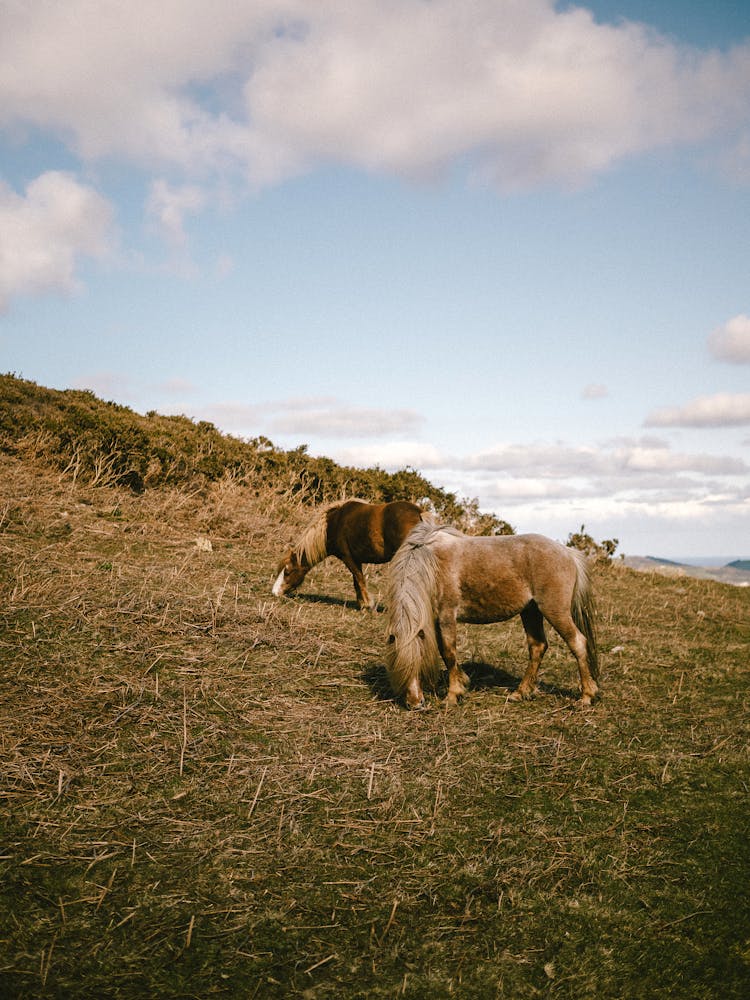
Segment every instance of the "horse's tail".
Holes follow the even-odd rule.
[[[571,549],[576,561],[576,579],[571,606],[571,612],[575,625],[583,634],[586,639],[589,669],[594,680],[598,680],[599,674],[597,642],[594,620],[595,616],[595,606],[588,559],[582,551]]]
[[[441,675],[439,650],[437,641],[433,603],[437,579],[438,560],[428,539],[422,540],[432,526],[425,523],[417,525],[396,553],[388,568],[388,639],[386,651],[386,663],[389,680],[394,693],[400,697],[413,681],[423,681],[427,686],[434,687]]]

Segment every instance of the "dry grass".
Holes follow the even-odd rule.
[[[77,486],[42,466],[2,456],[0,468],[0,581],[3,600],[0,639],[0,995],[11,997],[660,997],[745,997],[750,989],[750,916],[748,904],[749,592],[705,581],[668,580],[611,568],[597,575],[605,698],[589,711],[576,706],[574,661],[555,639],[545,662],[545,695],[529,705],[505,701],[522,671],[524,648],[520,623],[462,630],[460,642],[473,689],[455,713],[408,714],[389,697],[383,663],[382,616],[355,612],[350,579],[332,560],[312,572],[297,599],[276,601],[268,593],[277,557],[310,513],[226,479],[199,492],[154,490],[137,497],[123,490]]]

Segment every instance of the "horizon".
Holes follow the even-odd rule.
[[[332,2],[218,0],[215,5],[95,7],[78,0],[57,8],[34,0],[0,10],[0,355],[3,369],[54,389],[83,388],[140,412],[181,413],[239,437],[259,437],[356,467],[413,468],[437,486],[478,502],[522,532],[537,531],[563,540],[582,525],[596,539],[618,538],[618,553],[694,562],[750,536],[750,285],[750,7],[729,3],[606,1],[581,3],[431,0]]]
[[[746,561],[748,558],[740,555],[725,557],[709,556],[702,557],[698,556],[685,557],[675,556],[659,556],[652,554],[647,554],[645,558],[657,558],[668,559],[677,563],[685,565],[707,568],[722,568],[736,561]]]

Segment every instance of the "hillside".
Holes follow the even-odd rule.
[[[58,460],[59,445],[9,434],[7,413],[0,463],[0,996],[7,997],[519,998],[746,997],[750,986],[750,845],[748,815],[750,592],[711,581],[640,574],[616,564],[595,569],[604,697],[588,710],[577,705],[575,663],[557,636],[551,636],[540,697],[522,705],[506,701],[521,675],[526,654],[521,623],[460,628],[460,654],[472,686],[459,708],[446,715],[435,697],[427,713],[409,713],[392,699],[385,679],[383,615],[356,612],[348,573],[331,560],[314,569],[295,598],[274,600],[269,591],[280,550],[303,528],[311,509],[293,483],[255,480],[244,466],[139,487]],[[382,571],[369,571],[373,592],[382,594]]]
[[[378,468],[364,469],[342,466],[327,458],[308,456],[304,445],[292,451],[281,450],[265,437],[245,440],[220,433],[212,424],[204,421],[196,423],[183,416],[165,417],[153,412],[141,416],[125,406],[102,401],[89,391],[48,389],[10,375],[0,375],[0,450],[23,458],[42,459],[78,480],[94,485],[123,485],[136,492],[160,486],[180,486],[193,488],[230,476],[259,492],[290,496],[310,505],[346,496],[360,496],[373,502],[407,499],[419,502],[446,520],[473,534],[499,534],[512,532],[512,526],[493,515],[480,512],[476,499],[460,498],[435,486],[411,468],[390,474]]]

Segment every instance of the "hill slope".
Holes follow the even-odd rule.
[[[375,503],[408,498],[431,508],[442,518],[473,534],[510,534],[513,528],[500,518],[480,512],[476,499],[462,499],[433,485],[412,469],[389,473],[377,468],[365,470],[341,466],[329,459],[309,457],[304,446],[288,452],[277,448],[266,438],[243,440],[220,433],[213,425],[204,421],[196,423],[183,416],[169,418],[152,412],[144,416],[118,404],[104,402],[88,391],[48,389],[10,375],[0,375],[0,450],[23,457],[41,458],[63,469],[74,478],[96,485],[123,485],[138,492],[153,486],[197,486],[230,476],[259,491],[294,496],[307,503],[317,504],[344,496],[360,496]]]
[[[278,553],[309,516],[292,494],[227,476],[137,492],[120,485],[93,486],[16,450],[0,455],[0,746],[0,994],[5,997],[384,997],[745,997],[750,983],[750,862],[747,833],[749,593],[707,581],[647,576],[616,566],[596,570],[604,698],[588,711],[577,707],[573,659],[553,635],[538,700],[520,705],[507,702],[526,656],[520,623],[461,629],[460,654],[473,685],[457,711],[410,714],[390,698],[383,665],[382,615],[355,612],[348,573],[330,561],[312,571],[297,599],[275,601],[268,593]]]

